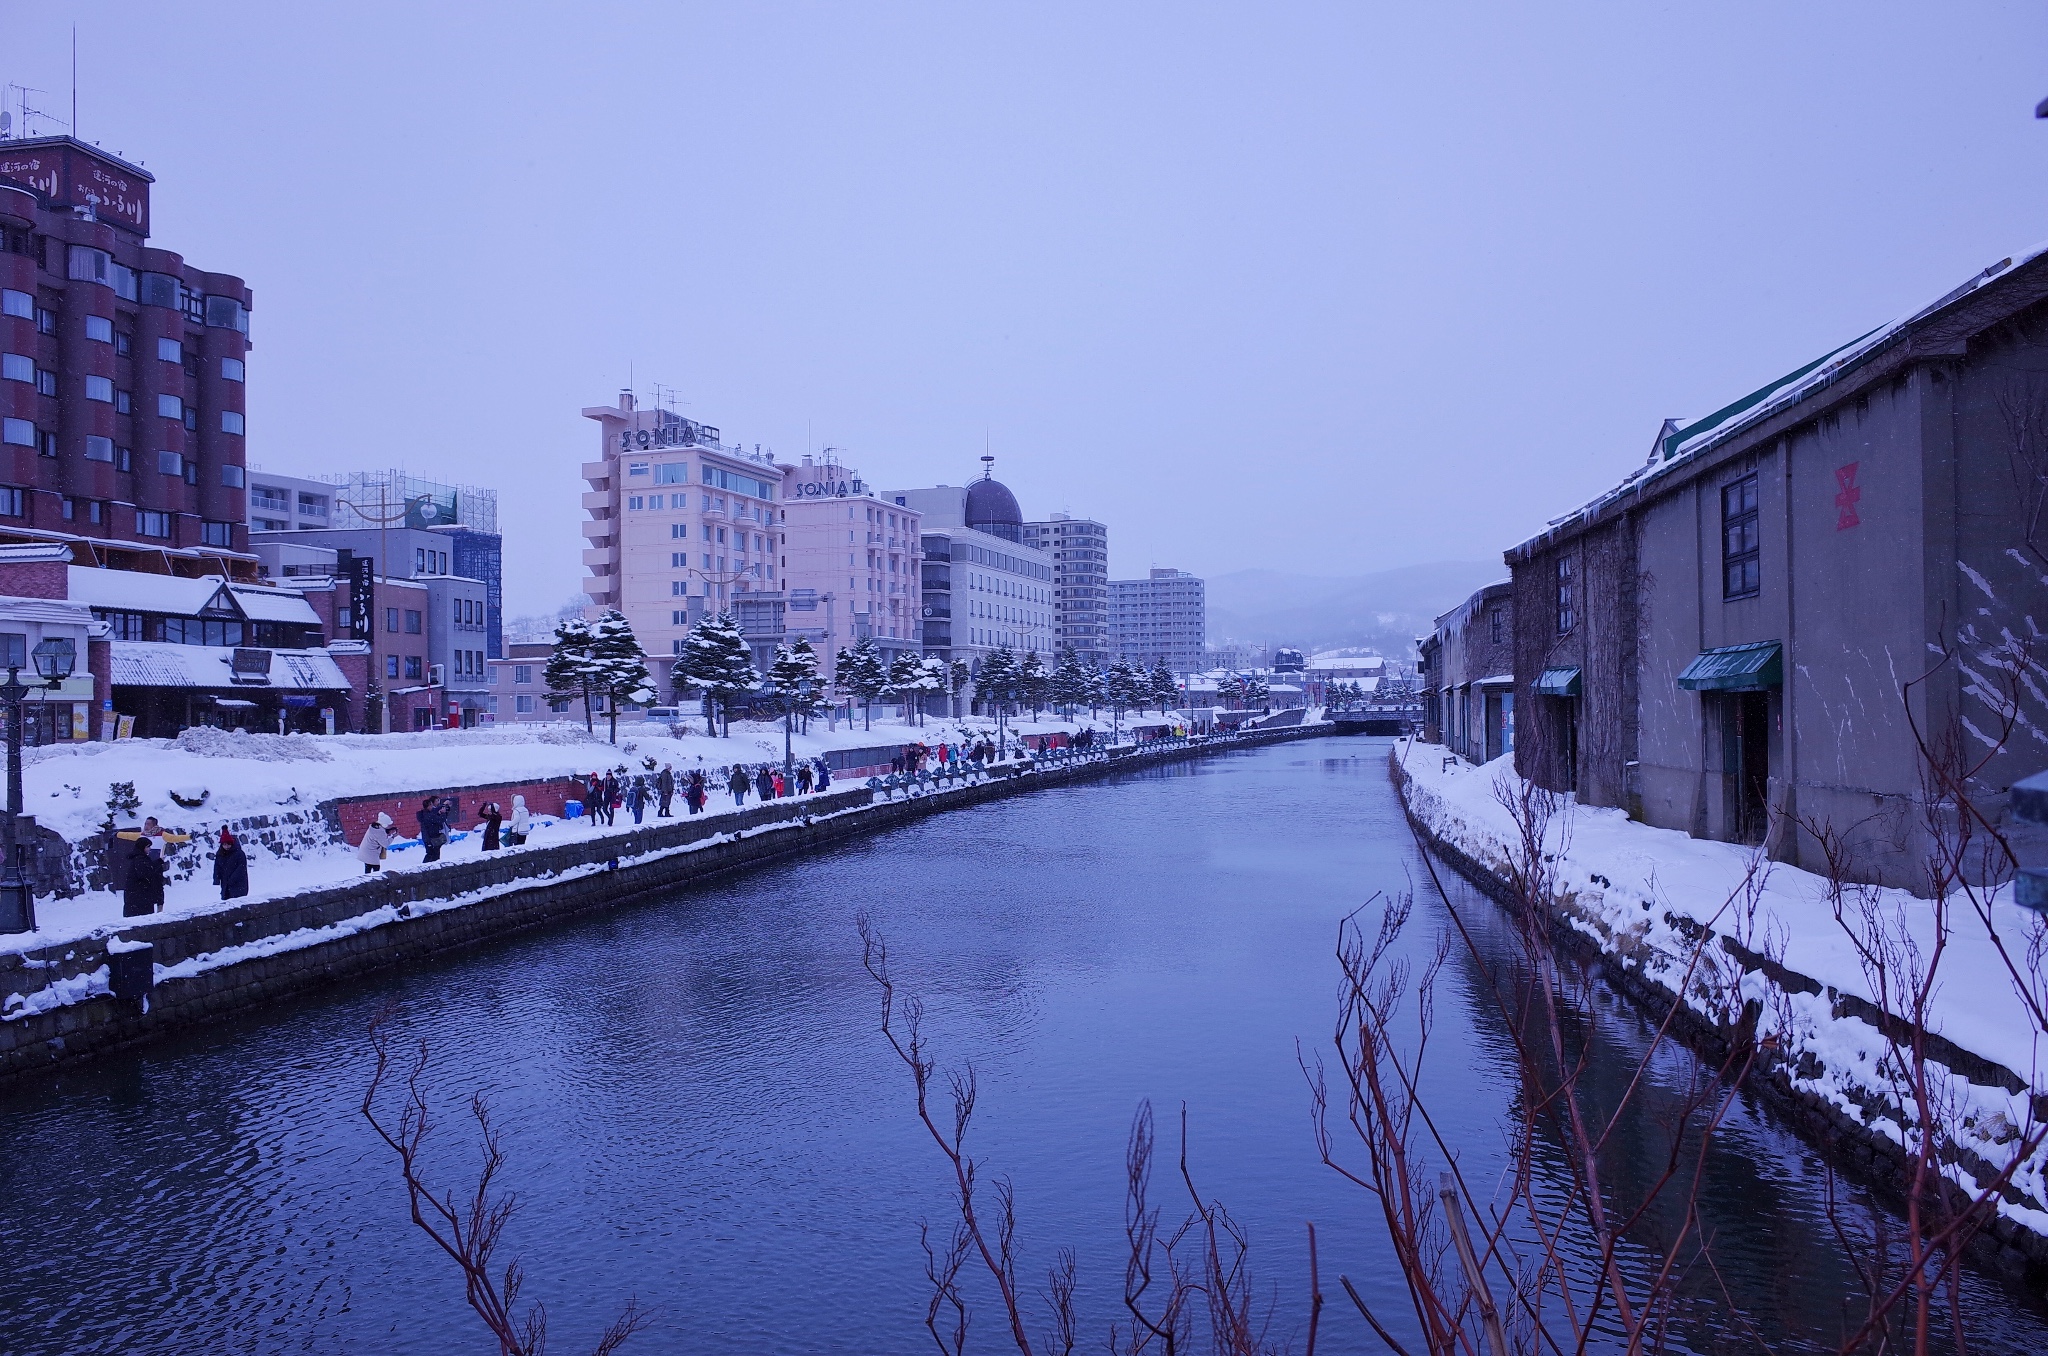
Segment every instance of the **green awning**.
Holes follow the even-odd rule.
[[[1582,690],[1581,670],[1575,667],[1546,669],[1540,675],[1534,687],[1535,694],[1541,696],[1564,697],[1579,697]]]
[[[1689,663],[1676,680],[1679,687],[1695,691],[1751,691],[1780,686],[1782,682],[1781,643],[1772,641],[1717,648],[1702,652]]]

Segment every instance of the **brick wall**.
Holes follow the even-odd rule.
[[[425,796],[436,795],[457,800],[457,811],[450,821],[452,830],[472,827],[478,820],[478,812],[484,803],[496,800],[509,818],[514,795],[524,795],[529,813],[562,816],[568,799],[582,800],[582,784],[571,776],[546,780],[420,789],[397,795],[377,795],[331,801],[322,805],[346,842],[358,843],[379,812],[390,814],[399,835],[409,837],[417,833],[417,812]]]

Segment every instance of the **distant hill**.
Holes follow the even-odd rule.
[[[1409,566],[1351,577],[1308,576],[1263,569],[1237,571],[1207,579],[1207,632],[1211,645],[1229,640],[1258,645],[1287,644],[1311,649],[1350,646],[1372,647],[1392,657],[1410,654],[1415,637],[1428,632],[1435,617],[1455,606],[1482,585],[1507,577],[1504,564],[1497,560],[1441,562]]]

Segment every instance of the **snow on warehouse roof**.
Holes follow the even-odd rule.
[[[222,590],[224,581],[216,576],[193,578],[121,570],[74,566],[67,569],[69,600],[97,608],[161,613],[170,615],[199,616]]]
[[[296,591],[239,585],[231,585],[229,591],[248,620],[318,625],[320,620],[312,606]]]
[[[1695,455],[1720,444],[1823,389],[1883,351],[1917,325],[1983,287],[2048,253],[2048,240],[1987,267],[1935,299],[1835,349],[1706,416],[1671,429],[1669,421],[1657,441],[1649,464],[1635,469],[1617,485],[1564,516],[1550,520],[1546,527],[1512,549],[1518,551],[1530,546],[1562,525],[1589,518],[1609,503],[1643,482],[1677,468]]]
[[[1319,656],[1305,660],[1305,668],[1309,670],[1371,670],[1377,668],[1384,668],[1386,661],[1382,656]]]
[[[81,605],[47,598],[0,596],[0,620],[12,622],[79,625],[90,626],[94,621],[89,609]]]
[[[333,659],[323,651],[271,651],[271,663],[267,676],[230,672],[235,649],[159,642],[114,641],[110,643],[111,683],[117,686],[149,686],[211,689],[294,690],[346,690],[350,686]]]

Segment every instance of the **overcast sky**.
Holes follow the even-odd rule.
[[[2047,235],[2048,127],[2030,116],[2048,86],[2048,11],[2036,4],[993,5],[50,4],[0,0],[0,79],[42,89],[41,106],[69,118],[71,25],[77,23],[79,132],[154,172],[154,243],[253,285],[250,461],[302,474],[386,465],[499,488],[511,611],[551,609],[579,589],[579,466],[598,446],[581,406],[608,403],[627,379],[676,388],[685,413],[789,458],[831,443],[878,485],[962,483],[987,444],[1030,517],[1062,510],[1108,522],[1116,575],[1167,564],[1210,574],[1256,566],[1335,576],[1418,561],[1489,558],[1640,463],[1663,416],[1703,414]]]

